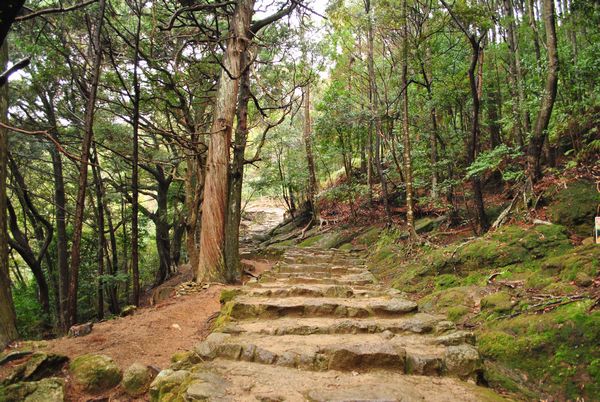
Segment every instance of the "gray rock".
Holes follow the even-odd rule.
[[[475,344],[475,336],[472,332],[466,331],[456,331],[440,336],[435,339],[435,342],[439,344],[449,346],[453,345],[454,346],[466,343],[473,345]]]
[[[175,387],[180,385],[191,377],[191,372],[184,370],[178,370],[166,369],[159,372],[150,385],[149,392],[152,399],[157,401],[163,390],[169,390]]]
[[[470,345],[464,344],[463,345],[453,346],[449,346],[446,351],[444,358],[447,373],[465,379],[471,378],[475,374],[482,369],[482,362],[479,354],[476,348]]]

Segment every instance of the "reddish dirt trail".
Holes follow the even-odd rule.
[[[140,309],[131,316],[94,324],[92,333],[84,337],[70,338],[65,337],[50,341],[47,350],[51,352],[67,355],[71,358],[88,353],[99,353],[111,356],[123,370],[135,362],[162,368],[168,366],[171,356],[178,351],[188,350],[205,336],[207,319],[220,310],[219,296],[223,286],[211,286],[209,289],[190,295],[169,299],[155,306]]]

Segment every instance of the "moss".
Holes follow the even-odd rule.
[[[212,331],[218,331],[231,321],[231,315],[236,302],[233,301],[227,301],[222,307],[220,311],[219,315],[213,324]]]
[[[447,315],[450,320],[455,322],[460,320],[472,310],[465,306],[453,306],[455,307],[451,307],[447,308],[446,313]]]
[[[514,304],[511,300],[511,297],[509,293],[505,291],[501,291],[485,296],[481,301],[481,306],[482,310],[490,310],[494,312],[500,313],[504,313],[510,311]]]
[[[225,289],[221,291],[221,292],[219,300],[222,305],[223,305],[232,300],[238,295],[242,292],[241,291],[240,289]]]
[[[376,243],[382,230],[378,227],[372,227],[361,234],[357,236],[355,242],[360,245],[371,246]]]
[[[313,236],[306,239],[299,243],[299,247],[311,247],[315,245],[322,239],[323,235],[321,234],[319,235]]]
[[[436,277],[435,282],[436,289],[441,290],[457,286],[458,283],[460,283],[460,279],[455,275],[449,274],[443,274]]]
[[[339,250],[345,251],[349,251],[353,249],[353,245],[350,243],[345,243],[339,247]]]
[[[477,332],[478,345],[482,355],[508,368],[522,370],[530,379],[542,379],[544,391],[558,400],[583,398],[592,399],[600,393],[600,382],[596,381],[598,373],[598,362],[600,351],[597,347],[597,341],[600,337],[600,312],[588,312],[590,302],[577,302],[557,308],[556,310],[535,316],[523,314],[513,318],[489,322]]]
[[[572,183],[566,188],[561,189],[554,198],[548,209],[549,215],[552,221],[568,227],[573,232],[582,236],[589,236],[593,231],[593,220],[596,209],[600,201],[600,193],[597,192],[595,184],[589,181],[581,181]]]

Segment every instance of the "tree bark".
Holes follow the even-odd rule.
[[[245,154],[248,132],[248,105],[250,98],[250,69],[248,65],[241,75],[236,116],[237,124],[235,135],[233,153],[233,160],[231,165],[229,174],[230,182],[228,200],[228,210],[225,233],[225,258],[228,274],[234,276],[227,279],[230,281],[235,281],[239,280],[241,271],[239,249],[239,227],[241,218],[242,196],[242,192],[245,158]],[[246,51],[242,58],[242,65],[247,65],[249,61],[249,51]]]
[[[527,155],[527,173],[529,178],[532,182],[536,182],[541,176],[541,157],[543,145],[546,137],[546,133],[549,123],[557,93],[559,63],[557,49],[557,41],[555,21],[555,12],[553,0],[543,0],[543,7],[542,11],[545,29],[546,29],[546,46],[548,50],[548,62],[545,87],[541,100],[540,108],[530,140]]]
[[[50,152],[52,160],[54,185],[54,210],[56,230],[57,265],[58,277],[58,299],[59,309],[58,314],[59,320],[59,327],[62,333],[66,333],[68,329],[68,290],[69,278],[68,249],[66,213],[66,200],[62,158],[61,154],[56,145],[50,145]],[[50,128],[49,132],[53,139],[58,143],[58,128],[53,101],[49,94],[41,97]]]
[[[402,0],[403,33],[402,48],[403,46],[402,69],[402,75],[401,79],[403,92],[402,109],[403,107],[403,123],[402,127],[403,137],[403,156],[404,172],[406,191],[406,200],[407,212],[406,216],[407,228],[411,240],[417,240],[417,235],[414,224],[413,189],[413,177],[412,166],[411,145],[409,127],[408,71],[408,31],[407,8],[407,0]],[[432,111],[433,123],[435,126],[435,112]]]
[[[307,200],[313,216],[314,221],[317,222],[319,217],[319,213],[315,198],[318,191],[318,186],[316,176],[316,168],[314,160],[314,156],[312,146],[312,123],[310,113],[310,85],[307,85],[304,89],[304,113],[303,136],[307,162],[309,183],[308,181],[307,196]]]
[[[84,216],[84,207],[87,187],[88,165],[91,145],[93,138],[93,127],[97,93],[101,70],[100,70],[102,59],[102,46],[101,37],[106,5],[106,0],[99,0],[99,12],[95,31],[93,34],[92,42],[94,58],[93,59],[92,70],[85,111],[84,132],[80,161],[78,184],[78,191],[76,199],[76,207],[73,222],[73,231],[71,251],[70,272],[70,277],[68,297],[68,326],[74,325],[77,321],[77,304],[78,282],[79,271],[81,259],[81,253],[80,249],[82,237],[82,232]]]
[[[11,286],[9,274],[8,253],[7,216],[6,217],[7,205],[7,196],[6,189],[8,146],[7,135],[9,134],[5,128],[0,127],[0,349],[4,349],[5,346],[17,338],[16,317],[11,291]],[[4,123],[8,123],[8,85],[5,85],[0,88],[0,120]],[[0,69],[4,70],[8,61],[8,44],[4,41],[0,48]]]
[[[216,95],[213,120],[210,132],[211,137],[208,150],[207,169],[202,216],[201,241],[198,266],[195,275],[197,281],[226,281],[233,276],[227,269],[224,257],[226,213],[227,207],[229,152],[233,123],[238,96],[239,78],[242,69],[241,60],[250,40],[248,36],[253,12],[254,0],[238,0],[232,19],[220,77]]]
[[[132,149],[132,198],[131,249],[132,289],[132,303],[138,307],[140,303],[139,253],[139,230],[138,226],[139,210],[139,131],[140,109],[140,89],[138,73],[141,24],[141,7],[137,0],[134,2],[136,10],[137,18],[136,32],[134,48],[133,94],[132,105],[133,106],[132,115],[133,142]]]

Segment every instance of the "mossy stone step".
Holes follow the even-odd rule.
[[[421,313],[396,318],[355,318],[351,319],[345,318],[304,318],[300,320],[296,318],[282,318],[271,320],[238,321],[223,327],[222,332],[237,334],[251,333],[269,335],[302,335],[325,334],[364,334],[381,333],[388,331],[394,334],[412,333],[421,334],[435,333],[441,335],[448,330],[448,323],[452,329],[453,324],[446,320],[444,316]],[[451,339],[456,333],[446,335]]]
[[[318,317],[357,317],[380,316],[398,316],[416,311],[417,304],[409,300],[398,298],[375,298],[355,299],[333,298],[324,297],[319,298],[294,297],[277,299],[265,298],[256,298],[240,296],[232,301],[232,305],[229,313],[230,317],[235,319],[262,318],[275,318],[285,316]]]
[[[421,335],[396,336],[388,339],[380,334],[352,335],[310,335],[306,336],[288,335],[272,337],[257,334],[236,336],[222,333],[213,333],[194,349],[203,360],[219,358],[233,360],[242,360],[256,363],[297,368],[314,371],[338,370],[345,371],[363,371],[371,369],[387,369],[409,374],[437,376],[442,375],[455,375],[464,378],[474,378],[481,369],[481,362],[478,352],[473,346],[466,344],[447,346],[440,344],[436,337]]]

